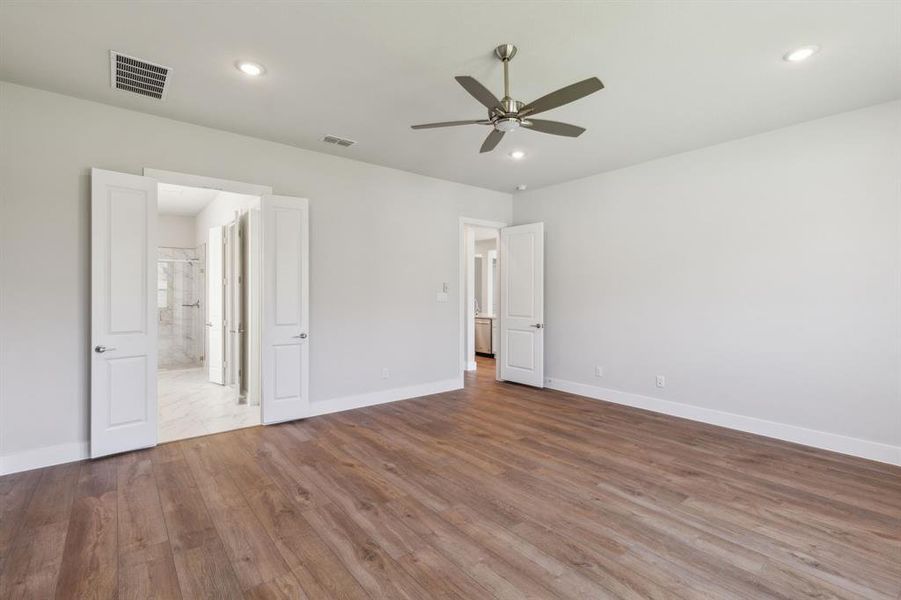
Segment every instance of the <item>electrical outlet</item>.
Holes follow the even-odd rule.
[[[595,376],[600,378],[604,376],[604,370],[603,366],[597,365],[595,368]]]
[[[661,375],[657,375],[656,378],[656,387],[659,388],[665,388],[666,383],[665,378],[665,376]]]
[[[383,368],[382,370],[381,377],[382,379],[386,379],[390,377],[390,372],[388,368]]]

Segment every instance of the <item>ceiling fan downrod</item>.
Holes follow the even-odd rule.
[[[501,107],[505,113],[516,113],[521,104],[512,99],[510,93],[509,70],[509,62],[515,57],[518,48],[512,44],[503,44],[495,47],[495,55],[503,62],[504,76],[504,97],[501,102]]]

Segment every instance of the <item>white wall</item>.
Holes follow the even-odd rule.
[[[546,371],[552,386],[736,426],[869,455],[884,460],[901,461],[901,241],[901,102],[892,102],[515,196],[514,222],[546,222]],[[666,375],[666,389],[655,388],[656,374]],[[594,377],[595,364],[604,366],[604,377]],[[735,415],[775,422],[759,423]]]
[[[510,221],[511,196],[309,151],[0,82],[0,262],[0,450],[7,470],[72,458],[84,451],[88,433],[89,357],[89,321],[90,167],[138,174],[149,167],[273,186],[275,193],[311,198],[311,394],[315,410],[327,411],[459,386],[459,216]],[[450,299],[445,304],[434,301],[443,281],[449,283]],[[382,367],[390,369],[390,379],[380,379]]]
[[[195,241],[196,240],[195,227],[195,219],[193,216],[181,215],[164,215],[158,215],[158,246],[178,248],[193,248],[198,245]]]
[[[260,197],[229,192],[220,191],[197,215],[195,219],[195,230],[194,234],[199,244],[207,242],[210,227],[226,225],[235,219],[235,215],[243,210],[260,207]]]

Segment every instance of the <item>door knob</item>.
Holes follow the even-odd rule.
[[[544,326],[544,324],[540,323],[536,324],[533,324],[529,326],[539,329],[542,329]]]
[[[298,335],[292,336],[296,339],[305,339],[308,337],[306,333],[301,333]]]
[[[116,348],[114,347],[109,347],[102,345],[97,345],[94,349],[96,353],[103,353],[116,350]]]

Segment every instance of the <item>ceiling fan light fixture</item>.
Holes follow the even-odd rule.
[[[783,56],[783,60],[794,63],[803,61],[811,57],[819,51],[819,46],[814,45],[810,45],[791,50]]]
[[[518,129],[521,125],[521,121],[516,118],[508,117],[506,118],[502,118],[498,120],[494,123],[495,128],[499,131],[506,133]]]

